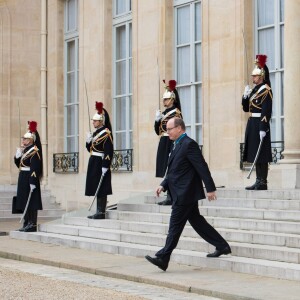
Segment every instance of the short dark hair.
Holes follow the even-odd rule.
[[[185,131],[186,129],[185,123],[184,123],[183,119],[176,117],[174,117],[174,126],[176,127],[180,126],[182,129],[183,130]]]

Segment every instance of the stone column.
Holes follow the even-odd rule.
[[[272,165],[270,175],[270,185],[272,188],[272,182],[275,188],[300,188],[300,140],[299,129],[300,102],[299,100],[300,88],[299,84],[300,78],[300,23],[299,19],[300,9],[300,5],[299,1],[285,1],[285,11],[284,44],[285,48],[284,55],[284,135],[285,149],[283,153],[284,159],[277,165]]]
[[[300,1],[285,1],[285,12],[284,43],[285,47],[284,56],[284,135],[285,149],[283,154],[284,158],[280,163],[291,164],[300,164],[300,138],[299,129],[300,103],[299,99],[300,91],[300,84],[299,86],[300,78],[300,23],[299,19],[300,11]]]

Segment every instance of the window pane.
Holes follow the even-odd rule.
[[[258,33],[258,45],[259,53],[263,53],[267,55],[268,57],[267,64],[270,70],[274,70],[275,68],[275,48],[274,41],[275,43],[274,32],[274,28],[268,28],[270,29],[259,30]]]
[[[129,107],[129,130],[132,130],[132,97],[128,97],[129,105],[128,103]]]
[[[273,0],[259,0],[257,1],[258,9],[258,25],[259,27],[267,25],[271,25],[274,24],[274,7],[275,1]]]
[[[202,106],[202,87],[201,85],[197,85],[196,88],[196,99],[195,103],[196,109],[196,123],[202,123],[202,110],[201,112]]]
[[[177,45],[188,43],[189,43],[190,39],[190,7],[188,6],[183,6],[185,7],[178,8],[177,11],[178,15],[177,24]]]
[[[132,59],[129,59],[129,93],[132,93]]]
[[[67,75],[67,104],[71,103],[75,103],[75,73],[73,72],[68,74]]]
[[[124,25],[116,28],[116,58],[117,60],[126,58],[126,26]]]
[[[196,141],[199,145],[203,145],[202,134],[202,125],[196,125]]]
[[[285,1],[284,0],[280,0],[280,22],[284,22],[284,3]]]
[[[283,118],[284,114],[284,74],[285,73],[281,72],[281,101],[280,116],[282,116]]]
[[[182,87],[177,89],[180,97],[181,106],[182,110],[183,118],[186,124],[187,125],[191,124],[191,88],[189,87]]]
[[[196,71],[195,69],[196,74],[195,79],[196,77],[196,81],[201,81],[202,79],[202,49],[201,44],[197,44],[195,48],[195,57],[196,65],[195,63]]]
[[[126,61],[121,61],[116,63],[116,95],[122,95],[126,93]]]
[[[130,23],[129,26],[129,57],[132,57],[132,23]]]
[[[185,46],[187,47],[180,47],[177,52],[177,68],[178,72],[177,77],[178,84],[181,84],[190,83],[190,46]]]
[[[66,107],[67,113],[67,135],[75,135],[76,125],[75,121],[76,121],[75,113],[76,113],[75,105],[71,105]]]
[[[70,0],[68,1],[67,2],[67,8],[68,13],[67,20],[67,31],[76,30],[76,1],[78,0]]]
[[[75,67],[75,41],[69,41],[67,45],[67,71],[73,71]]]
[[[77,152],[76,141],[76,137],[67,137],[67,152]]]
[[[124,132],[120,132],[122,133],[116,133],[116,138],[115,143],[116,141],[116,145],[115,149],[118,150],[126,149],[126,133]]]
[[[122,14],[126,12],[126,2],[128,1],[124,0],[115,0],[116,6],[116,10],[115,14],[117,15]]]
[[[116,99],[115,100],[116,118],[116,126],[115,130],[118,131],[122,130],[126,130],[126,98],[124,97]]]
[[[195,8],[195,41],[200,41],[202,37],[202,32],[201,15],[201,5],[200,3],[196,3]]]
[[[280,26],[280,64],[281,68],[284,68],[284,26],[282,26],[284,25]]]

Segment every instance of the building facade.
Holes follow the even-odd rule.
[[[0,185],[15,184],[18,171],[13,162],[13,156],[23,134],[28,120],[37,120],[43,147],[45,172],[43,184],[68,211],[88,206],[91,199],[84,196],[86,171],[89,154],[85,148],[85,137],[90,128],[90,116],[94,114],[95,101],[101,101],[109,113],[112,123],[116,155],[114,163],[112,203],[139,193],[154,191],[161,178],[155,178],[155,163],[158,140],[153,128],[156,109],[162,108],[163,80],[176,79],[182,107],[182,111],[189,135],[197,140],[210,167],[217,186],[242,188],[249,183],[246,170],[241,170],[240,145],[243,141],[247,115],[242,111],[241,99],[245,84],[250,83],[255,54],[262,53],[267,55],[273,92],[272,139],[275,151],[282,151],[283,157],[278,156],[278,163],[270,165],[269,188],[300,188],[300,136],[297,132],[297,122],[300,111],[299,95],[300,63],[300,1],[268,0],[243,0],[237,1],[197,0],[46,0],[34,1],[0,0],[0,69],[0,128],[3,146],[0,156]]]

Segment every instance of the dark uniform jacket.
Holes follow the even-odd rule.
[[[242,106],[244,111],[250,113],[246,128],[245,135],[245,145],[243,157],[243,161],[253,163],[260,143],[260,138],[259,131],[265,131],[266,135],[263,141],[261,151],[257,161],[257,163],[263,163],[272,162],[271,144],[270,127],[269,123],[271,118],[272,110],[272,92],[270,87],[267,84],[263,83],[254,87],[251,93],[248,97],[242,99]],[[260,117],[251,116],[251,113],[261,113]]]
[[[28,210],[41,210],[43,209],[42,205],[40,185],[41,165],[42,164],[41,159],[38,148],[34,145],[30,145],[24,149],[23,155],[19,158],[14,157],[15,164],[20,170],[18,179],[17,192],[16,209],[23,212],[25,208],[28,198],[30,190],[30,184],[33,184],[37,187],[33,190],[28,207]]]
[[[202,180],[204,182],[207,192],[212,192],[216,190],[216,188],[207,164],[204,159],[198,144],[192,139],[187,136],[183,136],[179,141],[174,150],[173,149],[169,158],[167,173],[161,184],[164,190],[168,190],[171,196],[173,205],[191,205],[201,199],[205,198]]]
[[[86,181],[86,185],[85,196],[94,196],[96,192],[102,173],[102,167],[109,168],[105,175],[102,183],[97,195],[101,197],[112,194],[111,178],[111,174],[110,167],[113,156],[113,145],[112,138],[110,130],[103,126],[95,131],[93,134],[93,138],[91,142],[86,144],[87,149],[91,154],[88,165]]]
[[[174,106],[170,108],[169,108],[162,112],[163,118],[159,121],[155,121],[154,126],[154,127],[156,134],[160,136],[160,139],[157,151],[156,162],[156,177],[164,177],[167,165],[168,159],[172,144],[172,141],[170,140],[168,135],[166,131],[166,125],[169,120],[174,117],[177,117],[182,118],[182,116],[180,110]]]

